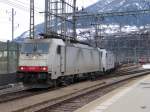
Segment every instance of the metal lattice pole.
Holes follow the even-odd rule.
[[[47,30],[48,18],[47,20],[48,16],[48,0],[45,0],[45,19],[44,30],[45,34],[47,34]]]
[[[35,34],[34,29],[34,0],[30,0],[30,38],[33,39],[34,39]]]
[[[14,39],[14,17],[15,13],[14,15],[14,9],[12,7],[12,42]]]
[[[73,0],[73,36],[76,40],[76,35],[77,37],[76,32],[76,0]]]
[[[45,29],[45,34],[48,35],[53,35],[62,36],[59,38],[64,38],[66,41],[67,42],[71,41],[70,40],[70,38],[72,36],[74,38],[76,38],[76,0],[71,1],[67,0],[45,0],[45,27],[44,25]],[[72,31],[73,31],[72,35],[71,36],[70,36],[69,33],[71,34],[69,31],[71,31],[71,28],[70,29],[69,25],[73,25],[71,27],[72,27]],[[69,14],[67,13],[71,13],[72,14],[71,17],[67,15]],[[72,20],[69,19],[72,18]]]

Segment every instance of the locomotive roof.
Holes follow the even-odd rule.
[[[38,42],[51,43],[52,41],[56,43],[55,44],[61,45],[64,46],[66,45],[65,41],[64,41],[61,39],[50,38],[46,38],[42,39],[44,38],[41,38],[37,39],[27,39],[23,42],[26,43],[34,42],[33,43],[35,42],[36,44]],[[95,49],[95,48],[85,44],[77,43],[71,43],[69,44],[68,45],[68,46],[81,47],[82,48]]]

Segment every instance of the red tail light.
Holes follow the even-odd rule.
[[[46,66],[19,66],[18,69],[19,71],[30,72],[47,72],[48,71],[48,67]]]

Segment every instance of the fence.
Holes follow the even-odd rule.
[[[11,42],[7,41],[6,43],[1,42],[0,45],[0,74],[6,74],[15,73],[17,68],[18,63],[19,51],[19,45],[16,43]]]

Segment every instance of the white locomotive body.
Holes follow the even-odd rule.
[[[65,44],[65,42],[61,39],[56,39],[52,38],[50,39],[27,39],[24,43],[22,47],[19,60],[19,64],[17,76],[18,79],[24,82],[30,82],[41,83],[45,82],[50,84],[50,83],[54,81],[63,80],[65,76],[66,77],[76,78],[83,75],[90,76],[94,73],[102,71],[102,67],[101,63],[102,55],[99,49],[97,48],[90,47],[90,46],[77,43]]]
[[[100,50],[102,54],[102,62],[101,60],[102,66],[102,71],[105,72],[110,71],[114,69],[115,69],[115,58],[114,54],[110,51],[106,51],[105,49],[100,49]]]

